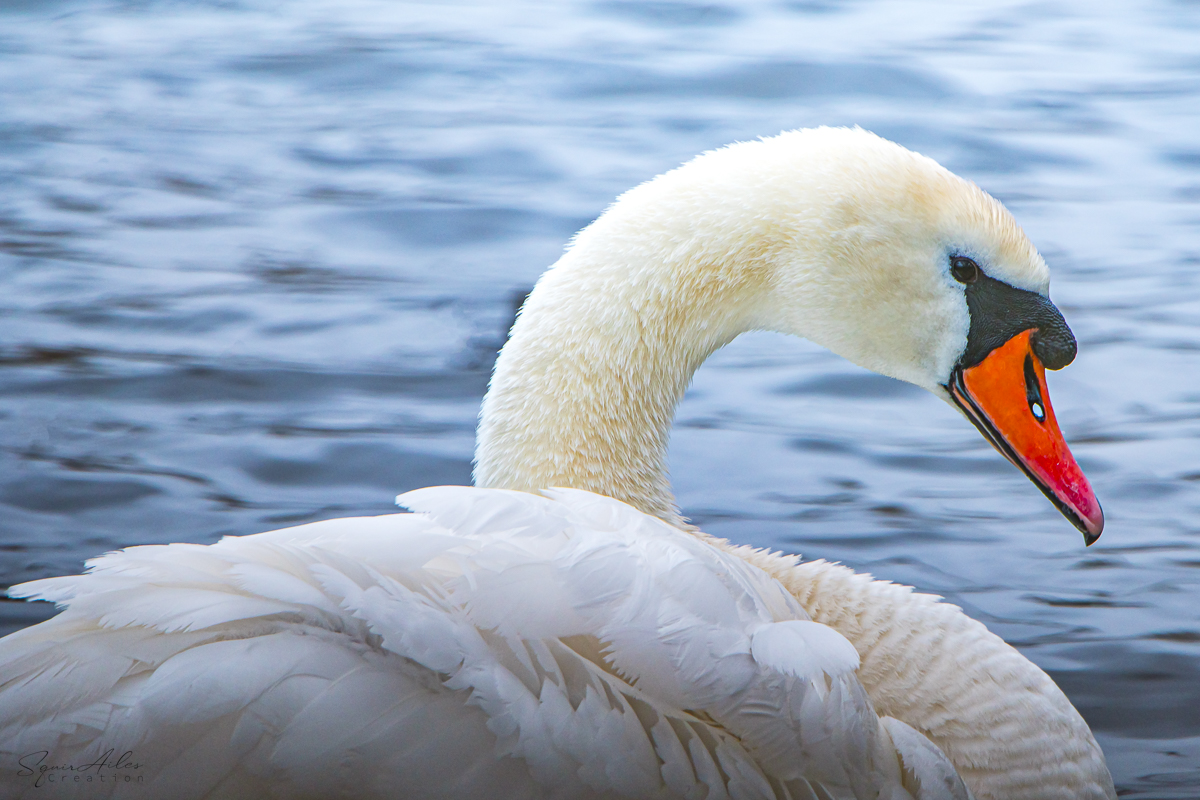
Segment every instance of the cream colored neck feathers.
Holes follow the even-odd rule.
[[[705,209],[695,208],[672,219],[645,202],[635,209],[617,206],[578,236],[571,249],[539,282],[525,304],[500,356],[482,412],[477,447],[476,485],[527,490],[556,486],[583,488],[625,501],[674,524],[680,522],[666,475],[665,456],[674,409],[697,368],[716,350],[744,331],[759,326],[770,271],[768,242],[732,229],[718,252],[711,251],[716,240]]]

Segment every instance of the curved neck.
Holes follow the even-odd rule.
[[[667,479],[666,457],[670,428],[677,406],[695,371],[714,351],[757,324],[750,311],[758,306],[763,287],[755,264],[739,260],[737,269],[710,264],[671,263],[650,259],[642,263],[624,263],[591,257],[597,249],[577,245],[541,279],[525,304],[498,361],[481,413],[476,453],[475,484],[482,486],[529,490],[559,486],[582,488],[616,498],[674,524],[683,525]]]

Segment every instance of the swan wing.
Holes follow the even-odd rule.
[[[502,796],[507,797],[942,797],[929,791],[950,767],[935,747],[915,748],[880,722],[854,674],[859,662],[852,646],[830,628],[813,622],[777,581],[738,558],[616,501],[573,489],[533,494],[440,486],[407,494],[400,501],[418,513],[329,521],[202,546],[181,544],[132,548],[94,560],[86,575],[38,581],[15,588],[14,595],[52,600],[65,608],[58,618],[6,638],[0,646],[0,758],[13,763],[77,767],[112,749],[140,765],[124,772],[152,783],[162,797]],[[5,771],[15,797],[31,791],[35,776]]]
[[[337,605],[314,574],[318,542],[326,543],[339,566],[362,580],[361,553],[337,554],[337,541],[353,540],[361,551],[396,539],[412,548],[389,555],[402,567],[446,547],[426,521],[410,514],[385,517],[335,520],[254,537],[229,538],[211,547],[184,545],[138,547],[94,560],[87,575],[36,582],[15,588],[14,595],[50,598],[66,607],[55,619],[5,638],[0,645],[0,796],[41,796],[51,782],[91,777],[87,797],[144,796],[149,784],[161,798],[466,796],[483,784],[503,796],[526,797],[532,784],[525,769],[492,758],[494,739],[481,712],[419,665],[375,645],[365,623]],[[79,770],[99,760],[120,766]]]

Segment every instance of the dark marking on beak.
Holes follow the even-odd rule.
[[[1076,340],[1061,313],[1048,298],[1038,293],[1017,288],[981,273],[977,280],[964,287],[970,318],[967,348],[959,362],[960,367],[967,369],[979,364],[995,349],[1025,330],[1035,331],[1031,340],[1033,353],[1046,369],[1057,370],[1069,365],[1078,353]]]

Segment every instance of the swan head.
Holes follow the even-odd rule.
[[[956,406],[1000,453],[1024,472],[1092,544],[1103,530],[1103,513],[1091,487],[1069,451],[1050,404],[1044,369],[1061,369],[1073,361],[1078,347],[1069,326],[1048,296],[1049,273],[1044,260],[1005,207],[981,189],[930,160],[862,130],[818,129],[777,136],[804,139],[806,197],[785,235],[773,270],[764,326],[801,334],[865,367],[923,387]]]

